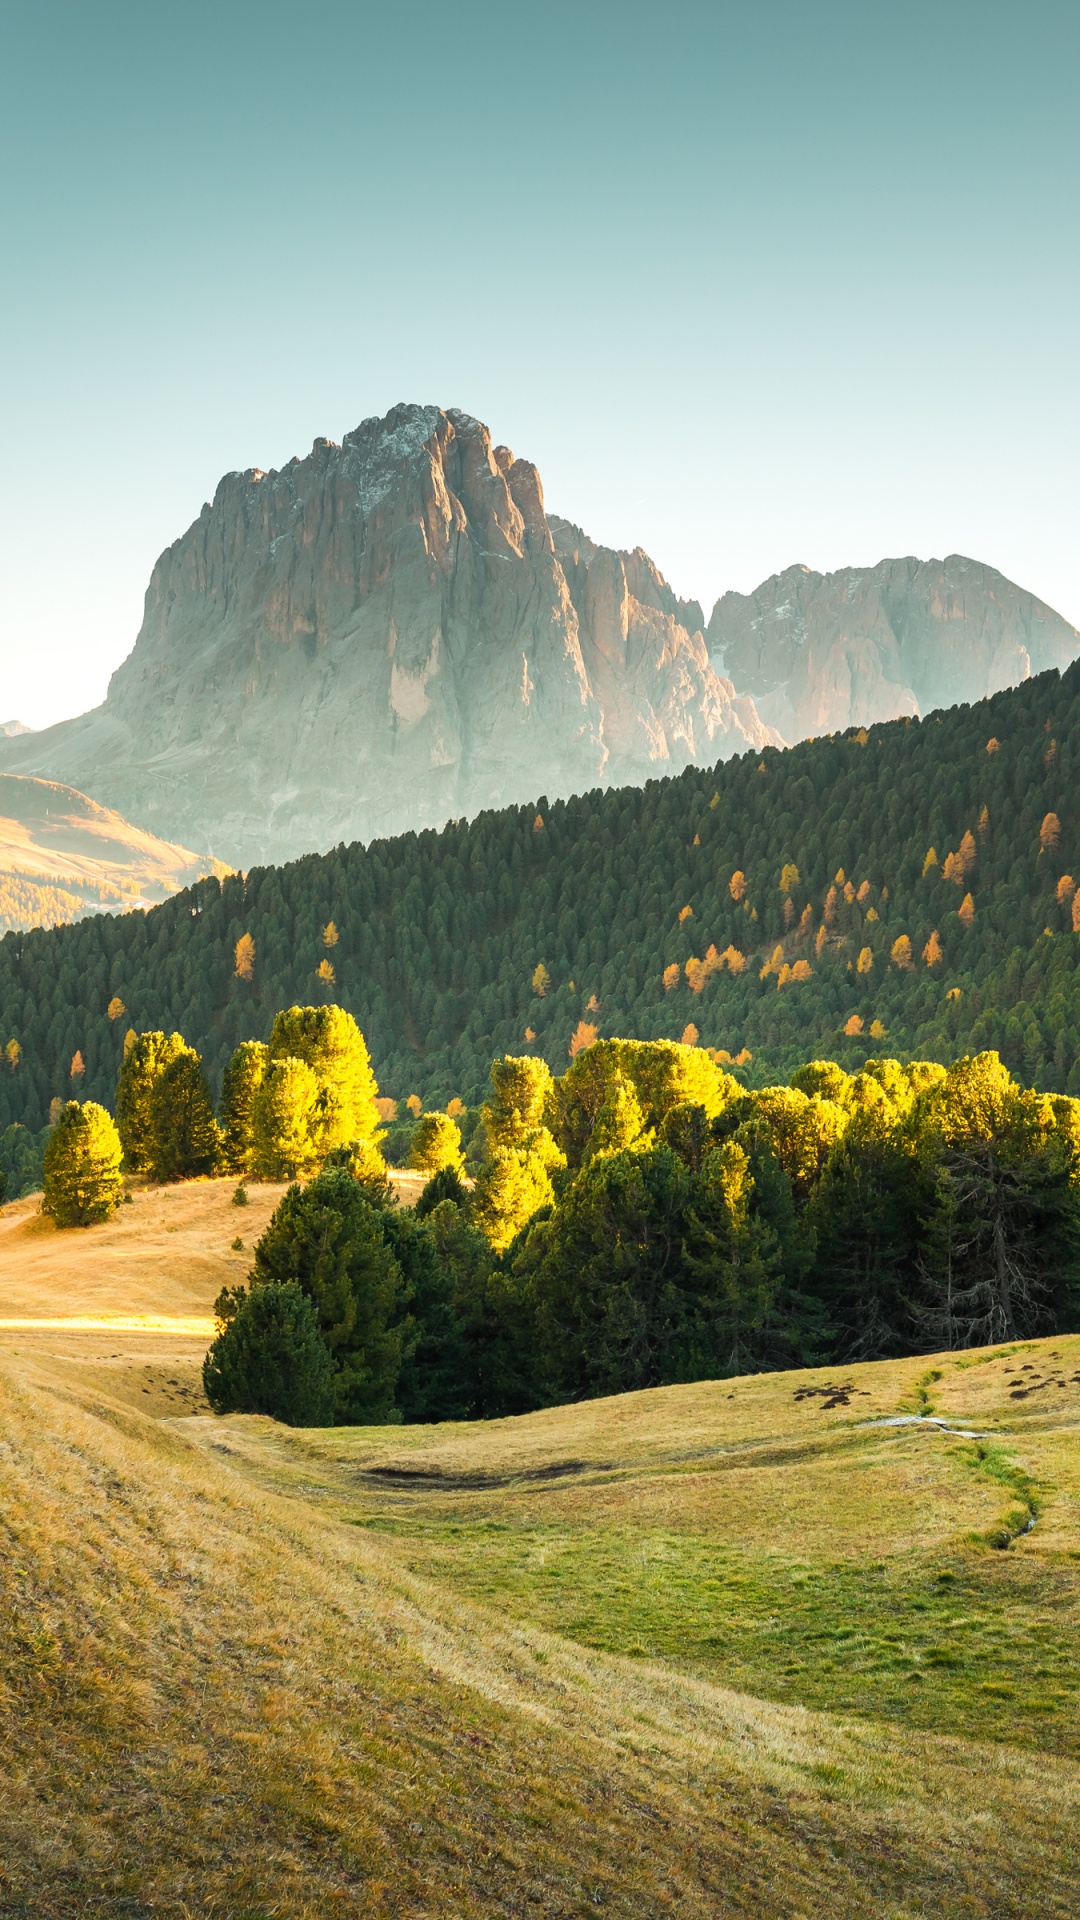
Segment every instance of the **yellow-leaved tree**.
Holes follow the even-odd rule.
[[[554,1201],[550,1172],[566,1163],[548,1125],[553,1100],[554,1081],[547,1063],[537,1058],[507,1056],[493,1064],[491,1071],[492,1096],[481,1110],[488,1156],[478,1176],[473,1201],[474,1218],[495,1251],[503,1251],[536,1211]]]
[[[454,1119],[441,1112],[434,1112],[424,1115],[418,1120],[412,1136],[409,1157],[409,1168],[432,1176],[448,1167],[460,1175],[464,1168],[461,1131]]]
[[[365,1158],[380,1159],[375,1148],[381,1122],[376,1105],[378,1090],[364,1038],[352,1015],[333,1004],[315,1007],[295,1006],[277,1013],[272,1027],[269,1044],[270,1061],[289,1059],[304,1061],[315,1076],[318,1097],[312,1123],[315,1158],[320,1164],[327,1154],[339,1148],[357,1148]]]

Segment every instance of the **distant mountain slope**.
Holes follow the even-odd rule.
[[[688,613],[644,555],[601,550],[561,523],[557,548],[535,466],[492,444],[488,429],[462,412],[404,405],[274,473],[228,474],[193,526],[156,563],[135,649],[114,675],[103,707],[38,734],[0,742],[0,766],[71,782],[156,832],[202,845],[242,865],[446,821],[546,791],[553,796],[632,781],[762,745],[775,737],[711,668],[702,638],[682,624]]]
[[[72,788],[28,777],[0,774],[0,930],[62,924],[99,911],[157,904],[211,872],[223,874],[228,870],[218,863],[157,839]]]
[[[293,1002],[335,998],[359,1019],[384,1092],[436,1102],[480,1096],[493,1054],[539,1053],[561,1072],[574,1036],[683,1037],[728,1052],[758,1084],[785,1077],[808,1057],[833,1057],[849,1068],[878,1053],[951,1060],[963,1052],[995,1047],[1024,1083],[1080,1095],[1080,663],[971,706],[688,770],[668,780],[484,814],[473,822],[203,883],[150,912],[0,939],[0,1047],[19,1041],[18,1070],[0,1072],[0,1126],[18,1120],[40,1129],[52,1098],[65,1092],[76,1047],[86,1063],[85,1092],[111,1100],[124,1035],[106,1017],[110,994],[121,994],[133,1026],[179,1028],[203,1053],[214,1077],[240,1039],[267,1036],[275,1011]],[[244,933],[255,941],[253,978],[237,978],[234,948]]]
[[[985,564],[953,554],[944,561],[905,558],[824,575],[798,565],[770,578],[749,595],[728,592],[716,603],[706,633],[714,667],[754,700],[758,711],[788,742],[982,698],[1053,666],[1063,670],[1080,652],[1080,634],[1050,608]]]

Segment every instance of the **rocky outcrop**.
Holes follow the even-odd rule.
[[[975,700],[1052,666],[1062,668],[1080,653],[1080,634],[1050,608],[987,565],[954,554],[945,560],[889,559],[870,569],[848,569],[823,576],[799,565],[771,578],[750,595],[727,593],[715,605],[706,633],[713,666],[754,699],[758,714],[789,741]]]
[[[30,737],[0,741],[0,766],[68,781],[159,834],[200,846],[244,866],[424,826],[491,807],[647,777],[762,745],[775,736],[709,663],[699,607],[678,601],[644,554],[612,554],[546,514],[537,469],[493,443],[485,426],[461,412],[405,405],[277,471],[227,474],[193,526],[156,563],[135,648],[114,675],[102,707]]]

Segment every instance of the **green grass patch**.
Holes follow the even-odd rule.
[[[1080,1755],[1080,1677],[1074,1660],[1078,1605],[1074,1570],[987,1552],[984,1545],[960,1544],[944,1567],[939,1548],[932,1561],[904,1557],[872,1564],[795,1562],[698,1535],[622,1528],[441,1523],[383,1517],[378,1532],[397,1539],[407,1565],[505,1613],[605,1651],[663,1662],[763,1697]],[[989,1465],[997,1478],[1014,1471],[996,1458]]]

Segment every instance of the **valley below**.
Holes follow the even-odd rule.
[[[69,1916],[561,1915],[1066,1916],[1075,1910],[1080,1698],[1074,1655],[1080,1594],[1080,1337],[653,1389],[484,1423],[291,1430],[259,1416],[211,1416],[199,1380],[218,1290],[239,1280],[281,1189],[252,1184],[247,1209],[234,1207],[230,1180],[136,1191],[106,1226],[60,1234],[24,1199],[0,1212],[0,1701],[7,1764],[0,1829],[4,1915]]]

